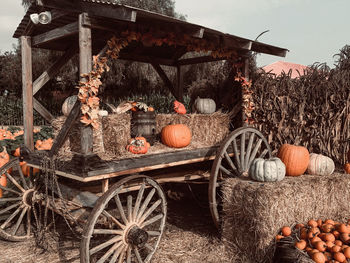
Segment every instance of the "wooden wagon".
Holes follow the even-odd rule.
[[[52,149],[46,152],[34,151],[33,138],[33,108],[48,121],[52,121],[53,117],[34,97],[35,93],[57,74],[60,68],[79,51],[79,67],[81,75],[92,70],[92,54],[102,53],[106,51],[106,43],[111,36],[131,29],[141,34],[151,31],[158,36],[184,34],[188,41],[195,41],[198,45],[211,43],[209,54],[185,59],[181,58],[189,49],[185,42],[178,44],[149,45],[134,42],[119,52],[119,59],[150,63],[154,68],[176,99],[181,101],[183,96],[183,66],[221,60],[232,59],[234,54],[235,63],[242,63],[242,71],[247,78],[248,67],[247,61],[252,51],[280,56],[285,56],[287,50],[258,42],[220,32],[165,16],[131,7],[96,1],[39,0],[30,6],[14,35],[21,40],[22,53],[24,126],[25,145],[21,149],[21,158],[12,160],[0,169],[0,174],[6,174],[9,183],[6,187],[0,186],[4,194],[0,201],[0,237],[10,241],[21,241],[30,238],[39,227],[38,216],[41,206],[50,209],[64,217],[69,224],[77,224],[82,227],[80,255],[81,262],[149,262],[157,248],[164,230],[167,212],[167,202],[160,183],[196,180],[201,179],[209,183],[209,204],[215,225],[220,227],[220,186],[225,177],[246,173],[249,165],[256,156],[262,156],[272,154],[270,148],[266,140],[260,132],[250,127],[237,128],[219,145],[189,150],[173,151],[157,154],[149,154],[141,157],[105,161],[93,153],[92,130],[91,126],[81,126],[79,139],[81,146],[80,152],[75,154],[71,160],[58,162],[54,161],[72,127],[78,122],[81,115],[80,100],[74,106],[54,141]],[[33,82],[31,53],[32,47],[64,51],[64,55]],[[210,176],[186,176],[186,172],[173,174],[169,173],[169,167],[188,168],[188,164],[205,162],[213,160]],[[51,23],[34,25],[30,19],[30,14],[50,11],[52,19]],[[30,167],[42,169],[41,175],[24,176],[20,167],[20,161],[26,161]],[[174,86],[160,65],[174,66],[177,70],[177,82]],[[47,220],[47,213],[40,219]],[[95,185],[99,185],[98,192]]]

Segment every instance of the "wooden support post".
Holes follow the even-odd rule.
[[[33,93],[32,70],[32,56],[31,37],[27,36],[23,36],[19,39],[21,39],[22,68],[22,87],[23,109],[23,114],[24,136],[24,140],[25,146],[31,150],[34,150],[33,127]]]
[[[243,68],[242,69],[243,76],[248,82],[249,80],[249,58],[244,58]],[[245,121],[247,118],[247,116],[245,114],[244,109],[242,104],[242,127],[247,127],[248,125],[249,124]],[[243,97],[243,93],[242,91],[242,95]],[[243,100],[242,101],[243,103]]]
[[[85,73],[89,73],[92,69],[92,49],[91,32],[91,28],[85,27],[83,25],[83,17],[87,15],[83,13],[79,15],[79,62],[80,76]],[[93,150],[93,131],[91,126],[85,126],[81,128],[81,153],[87,155],[92,154]]]
[[[151,64],[156,71],[159,75],[165,84],[169,89],[170,91],[176,99],[180,101],[180,98],[179,98],[175,89],[172,82],[171,82],[166,74],[159,64],[152,62]]]
[[[183,79],[184,71],[182,66],[177,66],[177,78],[176,93],[176,97],[178,97],[180,102],[183,102],[183,88],[184,90]]]
[[[107,191],[109,188],[109,179],[103,179],[102,182],[102,193],[108,192]]]

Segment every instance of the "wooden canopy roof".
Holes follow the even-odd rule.
[[[287,50],[286,49],[254,41],[215,30],[156,13],[128,6],[116,4],[112,1],[94,0],[36,0],[29,8],[15,32],[13,37],[18,38],[22,36],[32,36],[32,47],[63,51],[68,49],[73,46],[78,47],[79,31],[78,16],[82,13],[87,14],[83,18],[83,25],[92,29],[92,42],[93,52],[97,53],[106,45],[106,41],[116,33],[128,30],[143,31],[151,30],[160,34],[186,34],[196,39],[206,41],[214,44],[216,48],[224,48],[233,50],[237,52],[239,56],[247,56],[251,51],[285,57]],[[209,56],[195,59],[179,60],[184,54],[188,52],[186,47],[178,45],[174,46],[146,46],[139,43],[135,43],[122,50],[120,54],[120,59],[124,59],[142,62],[149,62],[149,59],[155,60],[162,65],[175,66],[209,61],[218,60]],[[46,25],[38,24],[33,24],[30,19],[30,14],[43,12],[41,11],[50,11],[52,15],[52,22]]]

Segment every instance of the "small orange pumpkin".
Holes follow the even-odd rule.
[[[317,227],[317,225],[318,225],[316,220],[312,219],[310,219],[307,224],[309,226],[313,227]]]
[[[1,175],[0,176],[0,184],[1,186],[6,187],[7,185],[7,178],[5,174]],[[1,188],[0,190],[0,197],[1,199],[3,195],[3,191]]]
[[[326,250],[327,246],[325,242],[323,241],[318,241],[314,243],[313,242],[314,248],[315,248],[321,252],[324,252]]]
[[[350,163],[346,163],[344,166],[344,169],[347,174],[350,174]]]
[[[295,242],[295,247],[301,250],[304,250],[306,248],[307,244],[308,243],[304,240],[299,240],[301,241]]]
[[[23,175],[27,177],[30,176],[30,171],[31,167],[26,164],[28,163],[24,162],[20,162],[20,164]],[[35,175],[39,173],[41,171],[37,168],[32,168],[33,170],[33,175]]]
[[[285,226],[281,228],[282,235],[286,237],[291,235],[291,231],[292,232],[290,227],[286,226]]]
[[[334,245],[331,249],[330,251],[333,253],[336,253],[341,251],[341,247],[336,245]]]
[[[324,263],[326,262],[326,258],[322,252],[317,252],[313,253],[311,257],[313,261],[315,261],[317,263]]]
[[[350,247],[345,247],[343,250],[344,255],[348,260],[350,257]]]
[[[297,146],[288,144],[283,144],[280,148],[278,154],[278,156],[286,166],[286,175],[289,176],[299,176],[303,174],[306,170],[308,166],[310,157],[309,155],[309,151],[305,147],[301,146]]]
[[[170,147],[176,148],[180,148],[188,146],[190,144],[192,136],[191,131],[186,125],[182,124],[175,124],[171,125],[164,126],[161,132],[161,139],[162,143]]]
[[[344,254],[340,252],[337,252],[333,254],[333,258],[336,260],[340,262],[345,262],[346,260],[346,258]]]
[[[178,113],[179,114],[186,114],[186,109],[184,105],[180,102],[176,100],[174,102],[174,111]]]
[[[285,237],[282,235],[276,235],[275,237],[276,241],[278,241],[283,238]]]
[[[147,153],[148,149],[150,148],[150,144],[148,143],[144,137],[136,137],[128,140],[128,144],[125,149],[132,153],[137,154],[143,154]]]

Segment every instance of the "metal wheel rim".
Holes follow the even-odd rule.
[[[228,137],[223,141],[218,151],[212,167],[209,182],[209,188],[208,192],[210,211],[215,225],[219,230],[221,226],[220,214],[218,210],[218,203],[217,196],[219,191],[218,187],[223,183],[218,183],[218,175],[224,171],[227,173],[227,177],[232,177],[247,176],[249,167],[253,159],[256,157],[259,150],[264,149],[262,157],[268,155],[269,159],[272,155],[271,149],[266,139],[262,134],[262,133],[254,128],[248,127],[243,127],[237,129],[230,133]],[[229,174],[230,170],[221,167],[222,161],[226,159],[229,166],[230,166],[228,159],[229,157],[234,167],[230,168],[234,171]],[[234,142],[236,143],[238,154],[233,157],[228,156],[227,150],[230,146],[235,149]],[[236,139],[240,137],[240,142],[238,145]],[[241,149],[243,149],[243,155],[241,155]],[[252,148],[255,142],[254,148]],[[236,167],[236,170],[232,169]]]
[[[10,241],[25,241],[33,236],[32,226],[33,220],[33,206],[35,197],[38,190],[33,180],[25,177],[21,169],[19,159],[15,158],[0,168],[0,175],[6,175],[7,179],[7,186],[5,187],[0,185],[0,189],[2,190],[3,196],[0,200],[0,237]],[[9,169],[13,169],[11,173],[9,173]]]
[[[106,262],[127,262],[131,262],[132,255],[137,262],[150,262],[150,261],[158,246],[164,231],[166,219],[167,207],[165,196],[162,189],[159,184],[150,178],[142,175],[137,175],[124,178],[112,186],[104,195],[100,197],[95,206],[90,214],[86,227],[84,229],[80,249],[81,253],[80,262],[85,263],[91,263],[90,254],[98,253],[99,246],[106,246],[102,249],[109,249],[98,260],[99,263]],[[118,204],[119,193],[125,184],[134,180],[143,180],[137,193],[137,197],[135,201],[128,195],[126,212],[122,217],[120,212],[121,219],[120,221],[114,218],[119,223],[113,222],[120,228],[106,229],[99,229],[95,228],[97,221],[102,214],[109,217],[108,212],[104,209],[109,202],[115,202],[119,212],[120,208]],[[158,208],[159,204],[161,207],[161,216],[154,222],[159,222],[159,227],[158,231],[144,231],[148,234],[157,236],[156,241],[153,245],[152,249],[143,260],[140,254],[137,246],[128,243],[127,239],[128,235],[135,226],[141,230],[147,227],[143,225],[148,223],[155,217],[149,218],[152,214],[151,208]],[[90,241],[94,235],[107,232],[112,235],[112,230],[114,237],[109,239],[105,242],[94,247],[90,248]],[[144,206],[152,191],[153,193],[150,199],[151,200],[156,192],[159,199],[150,207],[148,203]],[[146,184],[152,187],[147,196],[145,196],[144,191]],[[151,214],[147,215],[149,211]],[[139,196],[141,196],[138,202]]]

